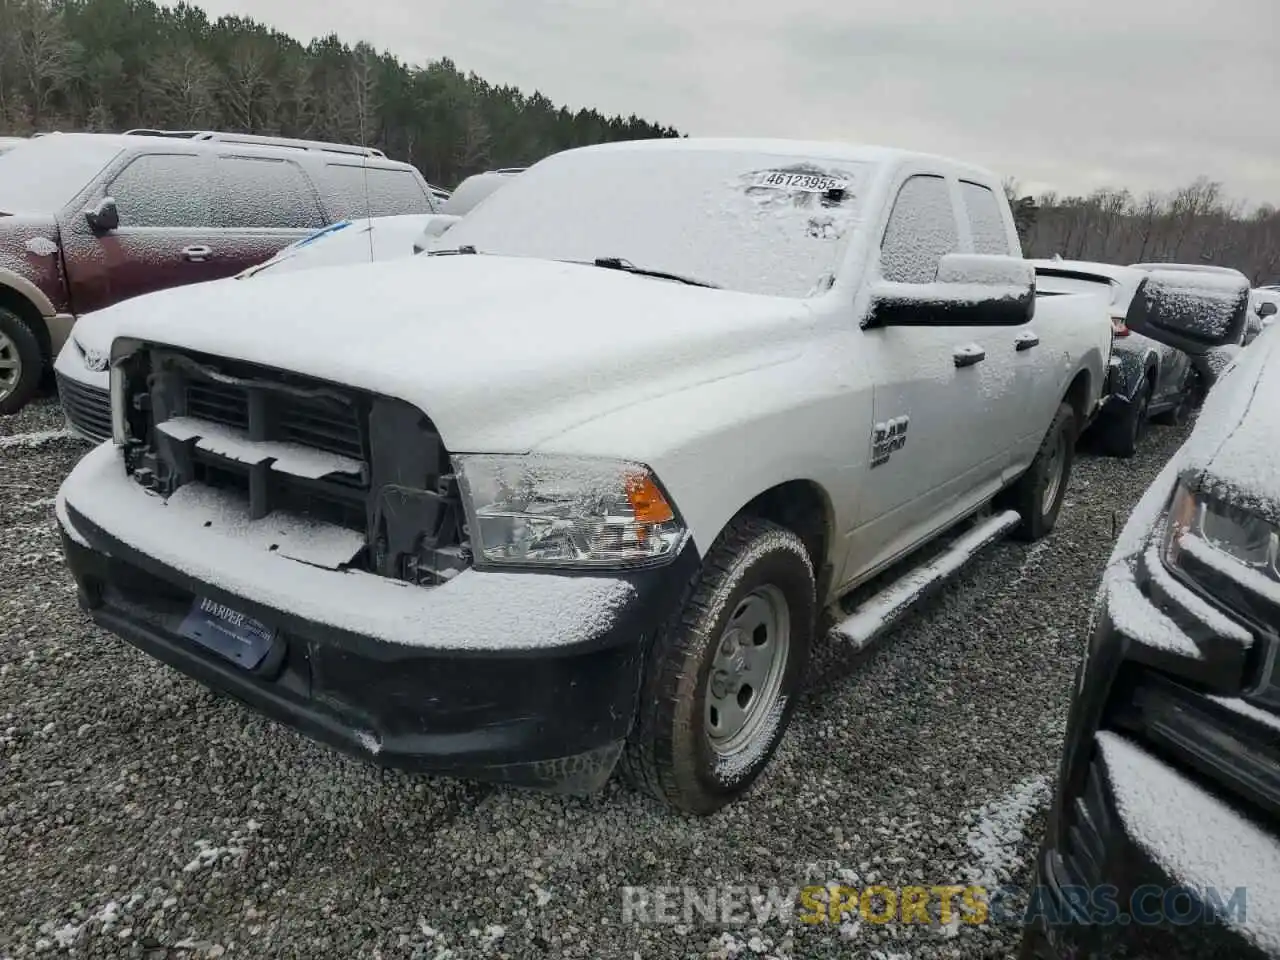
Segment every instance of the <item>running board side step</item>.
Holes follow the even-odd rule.
[[[860,651],[901,618],[904,613],[941,583],[955,574],[981,550],[1018,525],[1021,519],[1016,511],[1005,511],[979,524],[959,538],[943,553],[906,575],[860,605],[857,611],[840,622],[831,631],[831,640],[851,644]]]

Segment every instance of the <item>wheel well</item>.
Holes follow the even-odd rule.
[[[833,523],[833,514],[827,493],[817,484],[806,480],[793,480],[776,486],[755,497],[741,512],[772,521],[791,530],[801,537],[809,552],[816,573],[820,576],[826,563]]]
[[[51,362],[51,344],[47,327],[39,310],[21,294],[10,287],[0,284],[0,308],[5,308],[16,314],[27,323],[38,341],[42,356],[46,362]]]
[[[1069,386],[1064,399],[1073,409],[1076,419],[1077,425],[1084,423],[1087,413],[1086,404],[1089,393],[1090,376],[1087,370],[1080,370]]]

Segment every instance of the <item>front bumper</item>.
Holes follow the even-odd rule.
[[[1226,685],[1226,677],[1207,674],[1185,681],[1167,670],[1169,651],[1151,651],[1140,631],[1130,632],[1128,624],[1153,622],[1170,605],[1167,593],[1158,607],[1129,595],[1114,610],[1103,607],[1071,710],[1057,796],[1050,814],[1047,838],[1037,862],[1039,907],[1031,913],[1024,957],[1047,958],[1128,956],[1171,958],[1280,958],[1280,833],[1274,789],[1280,782],[1280,719],[1237,697],[1214,694],[1214,683]],[[1179,887],[1194,893],[1195,901],[1177,895]],[[1149,609],[1125,609],[1136,602],[1146,603]]]
[[[608,778],[635,717],[643,665],[651,640],[699,563],[692,544],[668,566],[617,576],[608,610],[592,602],[606,578],[534,573],[488,573],[472,570],[439,587],[422,588],[368,575],[323,569],[266,551],[249,536],[221,537],[201,524],[184,530],[176,511],[126,478],[117,453],[108,443],[89,454],[68,479],[59,497],[58,514],[67,561],[78,585],[81,603],[97,623],[171,666],[332,747],[384,765],[571,792],[596,790]],[[256,670],[246,670],[180,635],[179,624],[198,597],[209,597],[278,630],[273,648]],[[397,624],[421,627],[418,635],[390,636]],[[541,593],[557,598],[555,604],[536,602]]]

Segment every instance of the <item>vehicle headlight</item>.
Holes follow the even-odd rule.
[[[1170,508],[1163,549],[1164,563],[1172,570],[1208,588],[1217,584],[1204,582],[1222,577],[1239,581],[1248,589],[1259,577],[1280,582],[1280,572],[1277,568],[1277,555],[1280,548],[1280,528],[1257,515],[1191,489],[1180,482]]]
[[[541,456],[460,455],[454,458],[464,495],[473,550],[478,561],[501,565],[594,568],[651,565],[671,559],[685,543],[687,530],[648,467],[633,462]]]

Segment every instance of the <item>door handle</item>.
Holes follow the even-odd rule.
[[[986,359],[986,353],[983,348],[975,344],[956,346],[953,352],[953,356],[956,367],[965,367],[974,365]]]
[[[213,256],[213,251],[208,245],[191,245],[182,249],[181,253],[184,259],[190,262],[202,262]]]
[[[1029,331],[1018,333],[1014,341],[1016,351],[1023,351],[1028,350],[1038,345],[1040,341],[1038,335]]]

